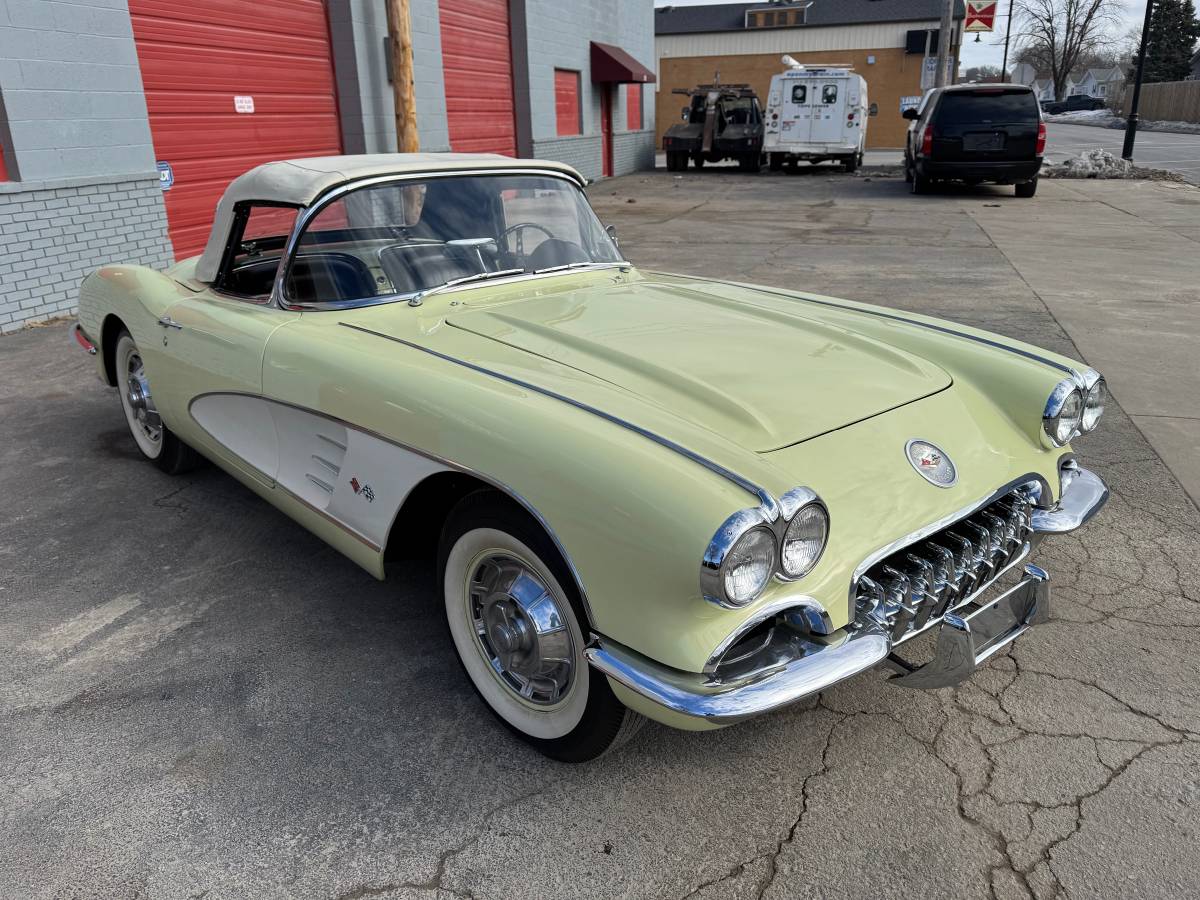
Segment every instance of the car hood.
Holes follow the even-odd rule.
[[[446,318],[445,325],[457,333],[564,366],[751,450],[765,452],[780,449],[938,392],[951,384],[951,376],[932,362],[853,331],[804,315],[802,306],[788,313],[713,294],[681,284],[646,281],[552,292],[503,303],[464,304]]]

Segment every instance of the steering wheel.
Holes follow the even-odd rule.
[[[509,234],[517,233],[515,252],[519,257],[524,257],[522,230],[528,228],[532,228],[541,231],[549,241],[555,239],[555,235],[545,227],[537,223],[531,222],[522,222],[513,225],[505,229],[501,236],[501,241],[506,247]]]

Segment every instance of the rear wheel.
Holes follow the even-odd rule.
[[[843,160],[843,166],[846,172],[850,172],[851,173],[857,170],[861,162],[861,156],[858,154]]]
[[[175,436],[163,423],[155,403],[143,360],[136,344],[127,330],[120,330],[115,349],[116,373],[122,406],[131,433],[142,455],[168,474],[181,474],[195,467],[200,461],[199,455]]]
[[[686,166],[686,155],[676,151],[667,151],[666,156],[666,164],[667,170],[673,172],[683,170]]]
[[[760,169],[760,154],[756,152],[742,155],[739,159],[739,167],[741,171],[749,173],[757,173]]]
[[[1036,177],[1026,182],[1014,185],[1015,196],[1019,198],[1032,198],[1036,193],[1038,182]]]
[[[698,154],[692,157],[692,161],[695,168],[699,169],[703,168],[705,160],[703,155]]]
[[[512,507],[500,495],[486,491],[469,495],[451,512],[440,540],[439,566],[448,626],[458,656],[477,693],[496,717],[518,737],[552,759],[580,763],[600,756],[631,738],[645,721],[618,701],[605,676],[588,666],[584,653],[586,617],[569,572],[547,536],[528,515]]]
[[[781,153],[770,153],[768,156],[768,165],[770,171],[778,171],[783,168],[784,160],[784,155]]]
[[[932,180],[929,178],[920,174],[914,167],[912,172],[912,176],[910,186],[910,193],[919,195],[928,194],[932,189]]]

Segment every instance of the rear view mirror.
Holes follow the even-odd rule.
[[[684,105],[681,112],[681,119],[686,122],[689,118],[690,108]]]
[[[919,114],[917,108],[913,107],[907,107],[902,112],[903,119],[914,120],[918,118]]]

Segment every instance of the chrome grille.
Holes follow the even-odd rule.
[[[871,565],[856,583],[855,594],[860,615],[870,615],[889,631],[894,644],[912,637],[941,620],[943,616],[964,605],[1028,552],[1033,497],[1019,488],[938,532],[896,551]]]

